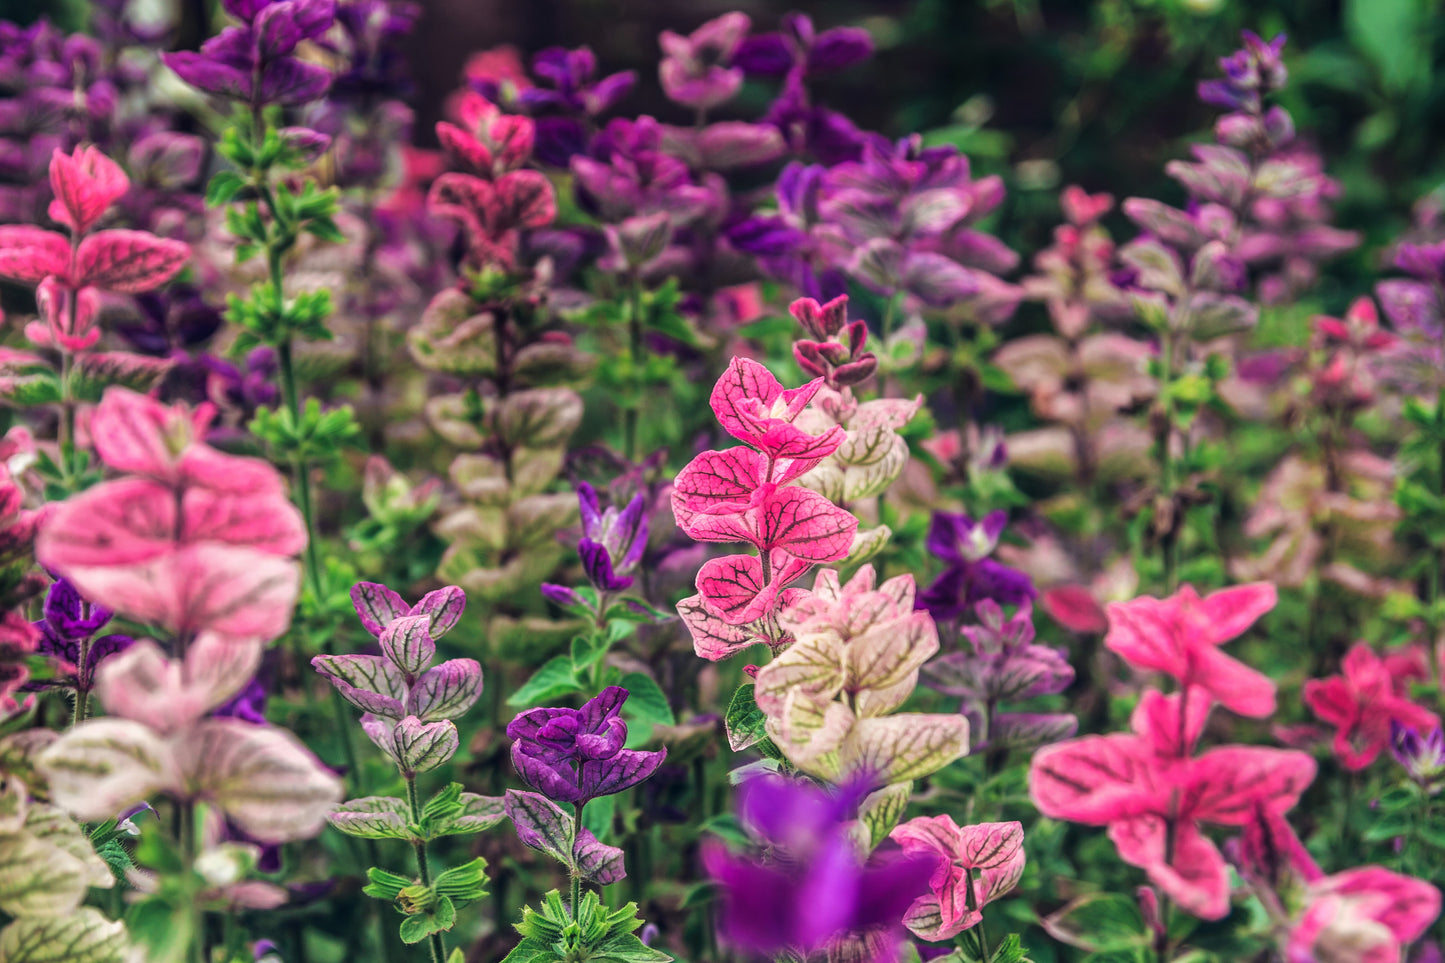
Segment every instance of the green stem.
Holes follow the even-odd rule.
[[[578,871],[574,868],[571,873],[570,883],[571,911],[573,919],[576,922],[581,896],[581,877]],[[573,839],[580,833],[583,804],[574,803],[573,826]]]
[[[1173,516],[1176,507],[1174,503],[1177,489],[1176,468],[1172,456],[1172,443],[1175,415],[1171,386],[1175,365],[1176,339],[1173,332],[1166,330],[1162,338],[1162,366],[1160,390],[1163,406],[1159,436],[1161,475],[1160,488],[1162,497],[1169,502],[1171,515],[1169,529],[1162,534],[1163,570],[1166,594],[1173,594],[1178,586],[1180,557],[1178,536],[1181,520]]]
[[[194,865],[196,860],[196,839],[197,833],[194,803],[187,801],[178,805],[176,830],[181,850],[186,882],[186,908],[191,931],[188,956],[190,963],[206,963],[207,957],[205,949],[204,914],[197,900],[197,890]]]
[[[428,888],[431,886],[431,876],[428,864],[425,840],[416,840],[412,843],[421,883]],[[414,775],[406,775],[407,794],[412,824],[421,823],[421,809]],[[445,958],[445,948],[440,933],[433,932],[429,938],[429,944],[432,963],[441,963]]]
[[[307,530],[306,557],[306,571],[311,589],[319,607],[325,597],[317,551],[317,534],[309,474],[303,460],[299,458],[293,458],[291,466],[298,504]],[[299,424],[301,415],[300,400],[295,376],[292,343],[288,337],[277,346],[284,399],[295,423]],[[272,279],[279,293],[281,281],[278,265]]]
[[[644,363],[645,343],[642,319],[642,285],[634,275],[631,282],[628,325],[630,358],[633,374],[636,381],[634,386],[635,398],[624,415],[625,448],[628,459],[634,463],[638,460],[638,429],[642,396],[645,388],[642,371]]]
[[[91,639],[83,639],[80,644],[76,668],[78,684],[75,695],[71,724],[73,727],[86,720],[88,713],[89,690],[86,681],[88,675],[87,668]]]

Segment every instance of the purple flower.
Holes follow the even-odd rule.
[[[1393,756],[1413,780],[1422,786],[1428,786],[1445,773],[1445,735],[1440,728],[1436,728],[1422,736],[1413,730],[1391,720],[1390,749]]]
[[[671,31],[663,31],[658,39],[664,54],[659,67],[660,82],[667,97],[680,104],[706,111],[730,100],[740,88],[744,79],[744,70],[732,65],[733,56],[751,28],[750,18],[742,12],[731,12],[710,20],[685,37]]]
[[[647,779],[666,758],[666,749],[653,752],[623,749],[628,729],[619,714],[629,692],[624,688],[612,685],[578,709],[539,708],[520,713],[507,727],[507,736],[513,740],[512,759],[516,770],[526,784],[557,802],[584,804],[590,799],[623,791]]]
[[[29,683],[27,689],[60,687],[89,692],[93,687],[95,669],[102,661],[128,648],[135,641],[128,635],[110,634],[95,638],[96,634],[111,620],[113,612],[83,599],[67,579],[57,578],[48,591],[44,605],[42,619],[31,624],[41,633],[37,652],[55,659],[57,672],[56,678]]]
[[[1282,33],[1267,43],[1251,31],[1243,31],[1244,47],[1219,61],[1225,78],[1201,82],[1198,89],[1199,97],[1205,102],[1232,110],[1242,109],[1255,114],[1261,112],[1263,96],[1284,86],[1287,80],[1287,71],[1280,57],[1286,38]]]
[[[847,829],[867,788],[858,783],[835,795],[804,781],[769,775],[749,779],[739,788],[738,813],[743,826],[766,849],[766,855],[732,853],[720,844],[708,844],[703,851],[704,865],[721,890],[720,927],[725,940],[741,949],[769,957],[788,949],[810,954],[832,944],[838,946],[869,940],[872,961],[894,961],[904,932],[901,918],[914,900],[926,892],[937,861],[928,857],[906,857],[896,851],[879,851],[870,858],[860,852]]]
[[[740,44],[733,59],[734,64],[750,75],[779,76],[792,72],[809,77],[845,69],[869,58],[873,52],[872,38],[865,29],[853,27],[836,27],[817,34],[810,16],[793,12],[783,16],[779,32],[748,38]]]
[[[578,548],[589,581],[601,592],[619,591],[628,588],[634,580],[628,574],[636,568],[646,547],[649,530],[648,520],[644,512],[644,497],[639,493],[619,512],[615,506],[600,511],[597,493],[590,484],[583,482],[577,487],[584,535]]]
[[[1005,512],[997,511],[976,522],[964,514],[934,512],[926,544],[929,552],[947,564],[947,568],[918,598],[918,607],[926,609],[940,622],[952,621],[986,598],[1004,605],[1018,605],[1037,597],[1037,592],[1026,574],[988,558],[996,546],[1007,519]]]
[[[185,51],[161,54],[163,61],[187,83],[209,93],[241,101],[257,106],[267,104],[297,105],[316,100],[325,93],[332,79],[328,69],[293,55],[301,42],[320,39],[335,21],[335,0],[225,0],[224,7],[243,24],[227,27],[203,44],[199,52]]]

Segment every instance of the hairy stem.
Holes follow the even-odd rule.
[[[574,868],[571,873],[570,883],[571,911],[574,921],[576,920],[581,896],[581,877],[579,872]],[[581,803],[574,803],[573,826],[573,839],[580,833],[583,805]]]
[[[427,887],[431,887],[431,876],[427,860],[426,841],[417,840],[412,843],[421,883]],[[421,811],[414,774],[406,774],[407,795],[412,823],[420,823]],[[446,955],[441,933],[434,932],[429,935],[429,944],[432,963],[442,963]]]

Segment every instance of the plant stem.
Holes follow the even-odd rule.
[[[319,607],[325,597],[317,551],[317,528],[315,522],[309,474],[302,458],[292,458],[292,471],[298,504],[307,530],[307,541],[305,549],[306,562],[305,567],[311,589]],[[301,415],[300,400],[294,370],[292,343],[289,336],[277,346],[284,399],[295,423],[299,424]],[[279,295],[281,280],[278,261],[275,261],[273,280]]]
[[[194,803],[188,800],[178,804],[176,830],[182,854],[182,859],[186,880],[187,913],[190,926],[189,955],[190,963],[206,963],[207,955],[205,950],[204,915],[197,901],[197,889],[195,883],[196,838],[197,834]]]
[[[574,868],[571,873],[570,886],[572,920],[576,921],[581,897],[581,877],[578,871]],[[573,839],[580,833],[583,804],[574,803],[573,826]]]
[[[628,458],[634,464],[638,459],[638,425],[640,416],[641,398],[644,388],[641,368],[644,362],[645,344],[642,320],[642,288],[640,280],[633,276],[630,289],[628,325],[630,358],[635,384],[636,397],[624,414],[625,451]]]
[[[431,877],[427,859],[426,842],[421,840],[412,842],[421,884],[427,887],[431,887]],[[412,823],[420,823],[421,809],[414,775],[406,774],[407,795]],[[432,963],[441,963],[445,958],[445,948],[440,933],[434,932],[428,937]]]
[[[83,639],[80,644],[76,668],[78,685],[76,689],[71,723],[72,727],[86,720],[88,713],[89,690],[86,681],[88,677],[87,666],[89,659],[90,639]]]

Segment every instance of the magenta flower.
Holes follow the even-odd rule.
[[[1131,719],[1133,733],[1085,737],[1039,749],[1030,770],[1030,793],[1038,809],[1048,817],[1107,827],[1122,860],[1145,870],[1151,880],[1189,912],[1204,919],[1221,919],[1229,911],[1229,879],[1226,864],[1216,845],[1199,830],[1202,823],[1243,827],[1258,807],[1278,815],[1294,806],[1317,772],[1314,759],[1299,751],[1240,746],[1217,747],[1196,757],[1191,755],[1207,716],[1210,701],[1202,690],[1192,688],[1187,713],[1181,709],[1181,696],[1146,692]]]
[[[1202,598],[1188,584],[1168,599],[1140,597],[1128,602],[1110,604],[1107,609],[1109,628],[1104,644],[1137,669],[1167,673],[1187,689],[1199,687],[1225,707],[1241,715],[1260,718],[1275,712],[1275,685],[1268,677],[1219,651],[1219,645],[1242,634],[1259,617],[1273,608],[1278,597],[1272,584],[1259,582],[1222,590]]]
[[[1020,880],[1025,864],[1023,827],[1019,822],[989,823],[959,827],[949,815],[915,818],[896,827],[889,837],[901,845],[905,854],[925,854],[935,857],[936,867],[929,882],[930,892],[914,901],[903,920],[910,931],[929,942],[947,940],[981,922],[983,906],[1007,894]]]
[[[768,856],[735,854],[718,844],[706,844],[702,856],[707,870],[721,888],[720,929],[724,938],[739,949],[772,957],[788,951],[806,956],[827,947],[856,946],[862,940],[869,946],[867,958],[876,963],[895,960],[903,934],[903,918],[910,905],[925,893],[937,862],[932,856],[879,851],[870,858],[860,853],[847,828],[865,789],[856,785],[834,795],[812,784],[779,776],[758,776],[744,782],[738,792],[738,815],[745,829],[766,849]]]
[[[1345,656],[1341,666],[1342,674],[1324,679],[1306,681],[1303,690],[1303,699],[1317,717],[1337,728],[1332,748],[1344,767],[1349,770],[1365,769],[1390,744],[1391,726],[1396,724],[1419,731],[1435,729],[1441,725],[1438,715],[1407,699],[1405,681],[1392,674],[1389,664],[1364,643],[1357,643]]]
[[[610,686],[577,710],[562,708],[539,708],[522,712],[507,727],[507,736],[513,740],[511,753],[514,766],[525,783],[555,801],[582,805],[594,798],[621,792],[647,779],[666,759],[666,749],[651,752],[624,749],[628,727],[619,714],[629,692],[620,686]]]
[[[1287,938],[1286,963],[1314,963],[1319,960],[1347,960],[1362,963],[1398,963],[1403,957],[1403,949],[1419,938],[1440,914],[1441,892],[1428,882],[1398,874],[1377,866],[1364,866],[1311,881],[1305,891],[1305,908],[1293,923]]]

